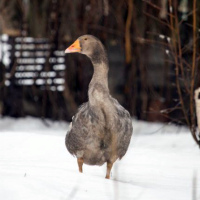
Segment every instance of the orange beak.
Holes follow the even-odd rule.
[[[81,49],[79,40],[77,39],[74,43],[65,50],[65,53],[72,53],[77,52],[81,52]]]

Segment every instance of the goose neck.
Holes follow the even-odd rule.
[[[103,63],[103,62],[101,63],[95,63],[93,64],[94,68],[94,71],[92,79],[90,83],[90,87],[96,83],[100,84],[100,85],[104,86],[104,88],[108,89],[108,69],[109,71],[107,63]]]

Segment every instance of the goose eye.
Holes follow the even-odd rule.
[[[87,40],[87,38],[83,39],[86,40]]]

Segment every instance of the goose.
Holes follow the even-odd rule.
[[[100,166],[107,162],[106,179],[110,179],[110,174],[113,164],[117,159],[121,159],[126,153],[132,136],[132,121],[129,112],[119,104],[117,100],[113,98],[110,94],[108,86],[108,72],[109,68],[107,55],[104,47],[100,40],[91,35],[83,35],[77,39],[74,43],[65,50],[65,53],[80,53],[86,55],[92,61],[94,72],[88,90],[88,102],[82,104],[73,118],[68,131],[66,135],[65,142],[66,147],[70,154],[71,154],[77,158],[79,172],[83,173],[83,164],[94,165],[98,165]]]

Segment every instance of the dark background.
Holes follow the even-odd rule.
[[[132,116],[140,120],[170,122],[181,124],[186,124],[190,127],[196,125],[195,106],[193,101],[194,91],[199,85],[198,61],[199,57],[199,1],[175,0],[120,0],[116,1],[104,0],[65,0],[0,0],[0,33],[10,36],[7,42],[13,47],[10,54],[10,64],[6,65],[3,59],[3,52],[0,58],[0,114],[4,116],[21,117],[29,115],[56,120],[65,120],[70,121],[78,106],[87,100],[87,90],[93,71],[92,65],[87,57],[78,54],[62,55],[66,68],[61,75],[65,80],[63,91],[52,91],[45,82],[42,87],[34,83],[30,85],[19,85],[15,75],[19,63],[15,55],[16,38],[33,38],[35,45],[39,41],[42,45],[46,43],[50,45],[42,70],[48,72],[52,67],[49,60],[57,50],[62,52],[78,37],[84,34],[91,34],[99,38],[106,47],[110,63],[109,82],[110,92],[124,107],[128,109]],[[24,50],[21,50],[20,55],[22,55]],[[6,81],[11,81],[7,86]],[[22,64],[26,66],[27,62]],[[8,72],[10,77],[6,76]]]

